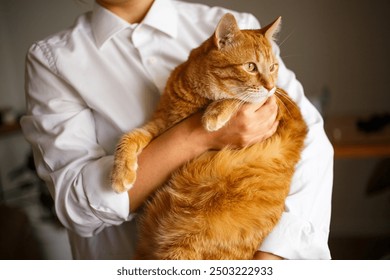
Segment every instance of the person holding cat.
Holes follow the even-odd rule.
[[[151,142],[139,156],[136,183],[127,193],[117,194],[110,188],[109,175],[113,165],[113,155],[116,143],[122,134],[141,125],[151,116],[171,70],[187,58],[189,51],[210,36],[222,15],[229,11],[234,14],[241,28],[259,28],[259,22],[250,14],[233,12],[223,8],[166,0],[96,0],[93,11],[79,17],[73,27],[36,43],[30,48],[27,58],[26,74],[27,112],[21,122],[24,134],[32,145],[38,173],[45,180],[54,199],[58,218],[68,230],[73,256],[79,259],[131,259],[136,240],[134,217],[136,211],[154,190],[169,178],[170,174],[189,160],[209,150],[218,150],[228,145],[239,148],[264,140],[273,135],[278,125],[276,118],[278,109],[274,97],[270,97],[262,104],[245,104],[226,126],[215,132],[209,133],[204,130],[201,121],[202,112],[197,113],[179,123]],[[321,116],[307,100],[300,84],[279,58],[279,70],[278,85],[289,93],[300,107],[309,130],[301,160],[297,167],[286,203],[285,211],[279,223],[263,243],[255,255],[254,259],[330,259],[330,254],[327,242],[329,231],[333,160],[333,150],[324,132]]]

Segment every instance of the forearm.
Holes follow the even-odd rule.
[[[142,152],[138,157],[137,179],[134,185],[128,192],[130,204],[130,212],[135,211],[147,198],[152,192],[166,181],[173,172],[188,161],[208,150],[207,139],[207,134],[201,125],[200,120],[200,115],[196,114],[168,130],[152,141]]]

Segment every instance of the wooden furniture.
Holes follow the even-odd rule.
[[[20,132],[21,128],[20,129],[20,124],[18,122],[14,122],[16,123],[4,125],[0,125],[0,138],[9,134],[17,132]]]
[[[375,132],[364,132],[358,129],[357,122],[359,118],[355,116],[343,116],[339,117],[333,117],[325,119],[325,130],[334,148],[335,158],[351,158],[374,157],[390,157],[390,125],[385,126],[383,129]]]

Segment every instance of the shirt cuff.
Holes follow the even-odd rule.
[[[134,214],[130,214],[130,209],[128,193],[126,192],[118,194],[111,187],[110,178],[110,174],[113,164],[113,156],[107,156],[90,163],[85,166],[82,172],[82,184],[84,188],[86,196],[92,211],[96,217],[100,219],[103,223],[111,225],[118,225],[133,218]]]
[[[287,212],[284,212],[279,222],[270,235],[266,237],[259,249],[261,251],[271,253],[282,257],[286,259],[331,259],[330,252],[327,244],[328,240],[328,234],[330,233],[315,228],[312,223],[303,220]]]

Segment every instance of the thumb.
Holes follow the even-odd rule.
[[[260,102],[258,103],[248,103],[248,109],[251,110],[256,111],[258,110],[267,103],[271,103],[274,99],[275,101],[275,96],[273,95],[270,96],[265,98]]]

